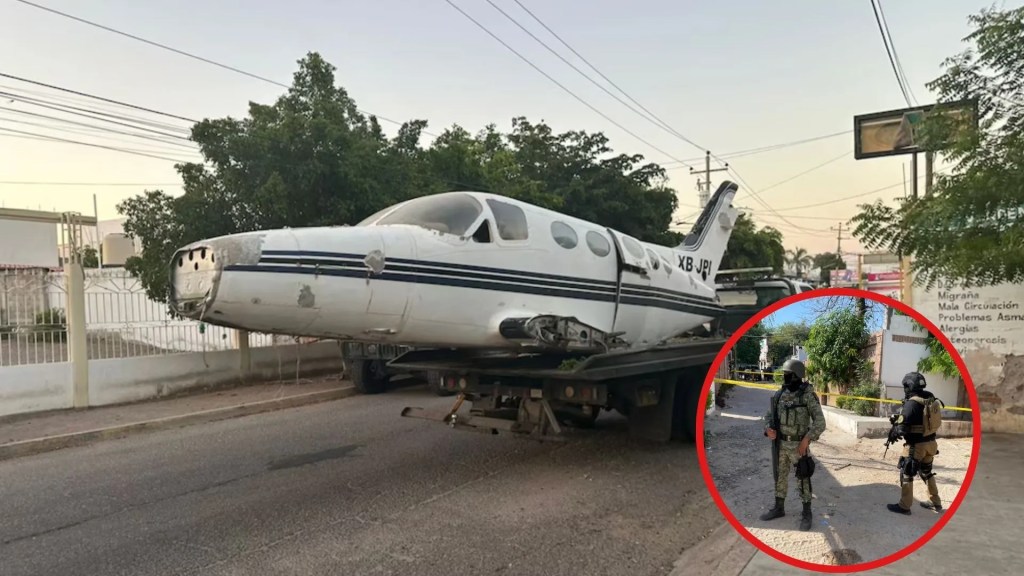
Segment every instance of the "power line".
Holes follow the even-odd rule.
[[[760,192],[762,193],[768,190],[789,182],[826,166],[837,161],[847,157],[854,151],[849,149],[848,151],[806,170],[776,183],[761,189]]]
[[[139,186],[182,186],[182,182],[165,183],[127,182],[69,182],[47,181],[0,181],[0,185],[35,186],[58,186],[81,187],[88,187]]]
[[[812,142],[833,138],[838,136],[852,134],[853,130],[842,131],[804,139],[737,151],[722,154],[718,157],[731,160],[731,159],[773,151]],[[686,159],[688,161],[697,161],[701,159],[700,156]],[[673,166],[665,169],[669,170],[683,168],[680,166]],[[670,164],[673,162],[667,162],[664,164]]]
[[[564,91],[606,120],[644,144],[666,156],[682,163],[679,159],[636,134],[620,124],[599,110],[541,69],[530,60],[512,47],[489,29],[460,8],[450,0],[445,0],[449,5],[526,63]]]
[[[102,127],[91,124],[34,112],[12,108],[0,108],[0,111],[4,111],[57,121],[69,124],[81,126],[103,131],[136,137],[165,144],[178,146],[186,148],[191,151],[195,151],[195,147],[185,143],[157,138],[148,135],[124,131],[106,127]],[[188,138],[157,132],[159,134],[169,137],[191,142]],[[109,121],[113,123],[132,128],[142,129],[125,123]],[[93,118],[93,117],[82,114],[82,116]],[[0,95],[5,94],[0,91]],[[100,118],[93,119],[104,120]]]
[[[882,187],[873,190],[844,197],[824,202],[790,207],[785,207],[778,210],[785,211],[799,210],[833,204],[848,200],[872,195],[890,189],[904,186],[904,182],[902,181],[897,183]],[[936,170],[935,173],[937,174],[944,171]],[[922,176],[918,178],[924,178]]]
[[[903,67],[893,40],[892,35],[887,23],[882,5],[881,0],[876,0],[878,11],[890,46],[900,75],[902,78],[903,84],[913,100],[915,105],[917,104],[916,94],[914,94]]]
[[[92,26],[184,56],[268,83],[291,90],[291,86],[266,77],[262,76],[188,52],[150,40],[110,27],[25,0],[16,0],[17,2]],[[361,113],[372,116],[401,127],[403,123],[363,110],[356,109]],[[423,134],[436,137],[436,135],[422,130]]]
[[[875,0],[870,0],[878,27],[889,60],[900,89],[908,106],[912,105],[911,100],[899,71],[889,44],[879,12],[879,8],[876,5]]]
[[[0,77],[5,77],[11,79],[77,95],[122,106],[144,111],[193,123],[198,121],[186,117],[159,111],[91,94],[48,84],[0,72]]]
[[[520,23],[496,6],[492,0],[487,0],[487,2],[526,32],[539,43],[576,71],[585,78],[635,113],[672,135],[699,149],[703,148],[686,137],[644,106],[609,78],[567,42],[542,20],[518,0],[514,0],[517,5],[583,62],[613,87],[644,111],[646,115],[638,111],[608,90],[576,67],[524,27]]]
[[[47,124],[27,121],[4,117],[0,116],[0,121],[22,125],[32,126],[67,133],[104,138],[116,142],[121,142],[134,144],[138,142],[102,135],[97,135],[92,131],[86,129],[56,126],[52,124]],[[156,148],[151,149],[134,149],[137,151],[174,154],[186,152],[180,149]],[[103,131],[106,130],[98,127],[93,130]],[[192,152],[198,154],[198,152],[194,151]]]
[[[74,144],[104,149],[130,154],[158,159],[166,160],[177,163],[194,163],[192,162],[148,153],[139,151],[122,148],[107,146],[99,144],[73,140],[31,132],[16,130],[9,128],[0,127],[0,131],[8,132],[14,134],[27,136],[36,139],[40,139]]]

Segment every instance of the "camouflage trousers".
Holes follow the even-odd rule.
[[[775,497],[785,499],[788,491],[788,480],[791,474],[795,477],[795,466],[800,457],[798,450],[799,441],[781,441],[779,447],[778,476],[775,487]],[[812,499],[811,479],[798,480],[801,499],[802,503],[810,503]],[[809,448],[807,453],[811,454]]]

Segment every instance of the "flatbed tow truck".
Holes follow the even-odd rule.
[[[627,417],[631,436],[657,442],[696,440],[696,417],[705,376],[731,333],[767,304],[727,307],[723,317],[699,330],[652,346],[618,349],[597,353],[488,353],[466,350],[420,349],[404,351],[387,364],[393,370],[438,373],[441,387],[458,395],[450,410],[430,410],[414,407],[404,408],[401,416],[442,422],[456,429],[492,434],[506,433],[539,440],[566,440],[570,429],[591,427],[602,409],[617,411]],[[798,293],[800,288],[788,282],[789,293]],[[467,399],[472,407],[467,411],[460,411]],[[731,270],[722,272],[742,273],[746,270]]]

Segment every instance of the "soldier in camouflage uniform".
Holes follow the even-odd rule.
[[[777,458],[775,465],[775,506],[760,517],[765,521],[785,516],[784,501],[787,494],[789,474],[793,473],[797,461],[809,451],[809,442],[818,440],[826,427],[823,411],[811,384],[804,380],[806,372],[804,363],[796,359],[788,359],[782,367],[784,379],[783,386],[773,398],[771,406],[765,416],[765,435],[775,443],[777,450],[773,447],[773,458]],[[805,531],[811,528],[811,487],[809,478],[800,480],[800,491],[803,507],[800,529]]]

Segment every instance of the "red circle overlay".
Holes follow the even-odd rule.
[[[716,486],[708,465],[704,442],[705,411],[698,408],[696,425],[698,458],[705,482],[715,502],[725,517],[742,536],[763,552],[789,565],[816,572],[841,573],[872,570],[889,564],[918,550],[940,531],[957,511],[967,492],[974,476],[978,460],[981,440],[981,426],[978,400],[973,381],[962,358],[949,340],[932,322],[915,310],[900,301],[872,292],[850,288],[821,288],[793,295],[774,303],[758,312],[733,333],[716,357],[705,380],[698,406],[706,406],[707,396],[721,364],[742,336],[760,321],[778,310],[800,301],[832,296],[841,296],[870,299],[896,309],[915,319],[940,341],[950,353],[963,378],[972,410],[972,423],[973,437],[971,457],[963,483],[952,503],[927,532],[904,549],[875,560],[858,564],[837,566],[812,563],[794,558],[777,551],[759,540],[742,525],[725,504]]]

